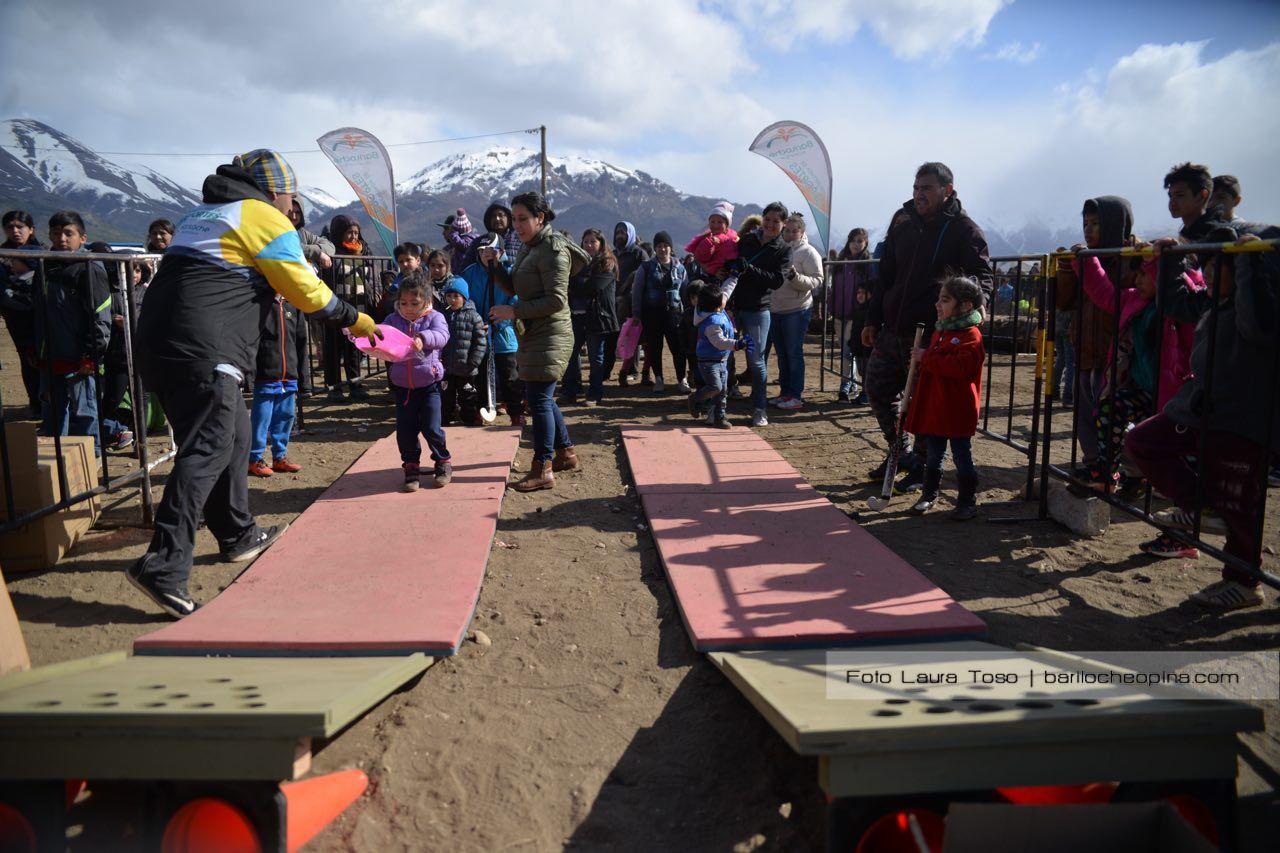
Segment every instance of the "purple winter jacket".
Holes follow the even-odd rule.
[[[442,312],[433,309],[411,324],[397,312],[392,312],[383,322],[409,335],[421,338],[424,348],[403,362],[393,362],[388,365],[391,382],[396,386],[409,389],[426,387],[444,379],[444,369],[439,355],[450,338],[447,322]]]

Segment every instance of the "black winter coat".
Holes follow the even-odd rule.
[[[449,328],[450,337],[442,353],[442,361],[446,375],[458,377],[475,377],[487,352],[488,343],[483,321],[473,302],[468,299],[459,310],[444,307],[443,312]]]
[[[308,329],[306,316],[277,295],[272,308],[264,315],[258,349],[254,382],[261,383],[296,381],[301,392],[311,389],[310,365],[308,355]]]
[[[615,302],[616,314],[624,318],[632,317],[632,297],[633,277],[640,266],[651,257],[636,244],[627,249],[616,253],[616,259],[618,264],[617,295]]]
[[[772,240],[766,241],[759,230],[755,230],[740,239],[738,251],[742,270],[729,302],[729,307],[736,310],[754,311],[769,310],[772,302],[772,292],[783,284],[782,271],[789,261],[790,250],[780,234]]]
[[[583,301],[586,305],[585,315],[587,332],[591,334],[610,334],[619,330],[619,323],[615,302],[615,294],[617,283],[615,271],[611,269],[594,270],[591,266],[581,273],[570,278],[569,287],[570,299]]]
[[[959,274],[976,278],[989,304],[992,288],[992,270],[989,260],[987,242],[981,228],[965,213],[957,196],[953,195],[945,204],[942,213],[934,220],[927,222],[916,212],[914,201],[908,201],[894,217],[885,240],[879,267],[879,281],[873,292],[867,325],[877,328],[884,327],[901,335],[911,334],[916,324],[923,323],[930,329],[936,321],[936,304],[941,280],[948,275]]]
[[[44,276],[38,268],[33,279],[32,304],[35,339],[35,355],[39,363],[51,362],[55,373],[72,373],[84,363],[100,359],[106,354],[111,335],[111,314],[112,296],[106,271],[100,262],[75,259],[74,253],[67,253],[68,260],[45,260]]]

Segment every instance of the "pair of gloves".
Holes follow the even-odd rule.
[[[734,349],[736,351],[745,350],[748,356],[753,356],[756,350],[756,344],[753,338],[748,334],[743,332],[736,341]]]

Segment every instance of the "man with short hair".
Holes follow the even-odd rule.
[[[783,225],[790,213],[783,203],[775,200],[764,208],[761,227],[740,237],[738,252],[738,277],[729,302],[736,327],[754,342],[754,348],[748,348],[747,362],[752,388],[753,426],[767,426],[767,361],[765,347],[770,328],[772,295],[783,283],[783,269],[788,263],[790,251],[782,236]]]
[[[246,379],[253,375],[262,324],[278,293],[300,310],[361,337],[378,334],[374,320],[334,295],[307,263],[299,234],[288,217],[298,185],[292,169],[280,154],[262,148],[240,155],[204,180],[202,205],[184,215],[144,299],[138,323],[138,362],[147,389],[155,391],[172,426],[178,449],[155,519],[155,532],[147,553],[125,571],[129,581],[170,615],[179,619],[197,609],[187,590],[196,529],[202,514],[226,561],[250,561],[280,537],[288,525],[261,529],[249,510],[247,477],[251,426],[241,393]]]
[[[1240,204],[1242,200],[1241,186],[1238,178],[1233,175],[1224,174],[1212,177],[1212,189],[1209,200],[1208,208],[1219,208],[1222,212],[1222,220],[1227,222],[1234,228],[1238,230],[1247,227],[1252,227],[1250,223],[1235,216],[1235,210]]]
[[[931,330],[936,320],[936,304],[941,280],[948,275],[963,275],[977,279],[986,301],[990,300],[993,276],[984,232],[964,210],[955,192],[952,170],[940,162],[928,162],[917,168],[912,198],[895,212],[884,241],[879,271],[862,337],[862,344],[870,349],[864,386],[873,412],[888,443],[893,441],[896,431],[896,403],[905,386],[915,327],[922,323]],[[899,466],[905,473],[897,488],[904,491],[918,490],[923,480],[923,462],[905,450],[905,436]],[[882,480],[888,460],[869,473],[870,481]]]
[[[1168,196],[1168,208],[1172,218],[1182,220],[1182,232],[1190,229],[1206,215],[1213,184],[1210,170],[1206,166],[1187,162],[1177,165],[1164,177],[1163,184]]]

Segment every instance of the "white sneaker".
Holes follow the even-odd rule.
[[[655,393],[661,393],[665,391],[665,381],[661,378],[656,378],[654,381],[654,389]]]
[[[677,387],[680,392],[686,394],[692,393],[692,388],[685,379],[681,379]]]
[[[769,423],[765,409],[757,409],[753,411],[752,424],[753,427],[760,427],[767,426]]]
[[[781,399],[776,405],[779,409],[787,411],[794,411],[803,408],[803,401],[798,398],[792,397],[787,397]]]

